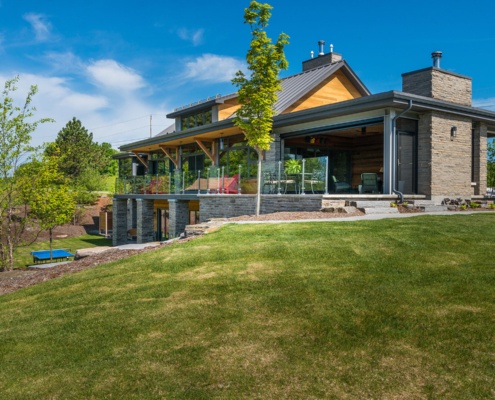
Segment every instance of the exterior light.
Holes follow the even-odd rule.
[[[457,128],[456,126],[452,126],[450,136],[451,136],[451,140],[453,140],[453,138],[455,138],[457,134]]]

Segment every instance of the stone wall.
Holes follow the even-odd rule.
[[[189,202],[184,200],[170,199],[169,202],[169,237],[172,238],[177,237],[185,231],[185,227],[189,224]]]
[[[205,222],[212,218],[227,218],[245,215],[255,215],[256,195],[205,195],[200,197],[200,221]],[[265,214],[277,212],[318,211],[322,208],[322,195],[292,195],[288,196],[268,195],[262,195],[261,200],[260,214]]]
[[[120,245],[127,244],[128,217],[127,199],[118,199],[114,198],[113,201],[112,212],[113,210],[112,233],[112,245],[115,246]]]
[[[485,195],[487,187],[487,127],[485,124],[477,123],[474,128],[473,135],[473,155],[474,159],[473,162],[474,166],[473,175],[473,181],[476,185],[474,188],[474,195]]]
[[[136,199],[137,207],[137,243],[147,243],[155,241],[154,218],[154,200]]]
[[[424,96],[468,106],[472,106],[472,78],[433,67],[407,73],[402,75],[403,80],[402,91],[413,94]]]
[[[421,117],[430,121],[420,121],[421,128],[424,124],[429,125],[430,129],[431,153],[431,190],[430,195],[432,199],[437,200],[447,197],[469,197],[473,195],[471,184],[472,160],[472,123],[470,118],[455,116],[448,114],[438,112],[434,112]],[[451,138],[451,127],[457,126],[457,134],[455,138]],[[419,136],[424,138],[429,132],[420,132]]]

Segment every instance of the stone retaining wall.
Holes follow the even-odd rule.
[[[246,215],[255,215],[256,195],[205,195],[203,196],[198,196],[200,201],[200,222],[205,222],[212,218],[228,218]],[[260,214],[267,214],[277,212],[318,211],[322,208],[322,195],[292,195],[288,196],[268,195],[262,195],[261,200]]]

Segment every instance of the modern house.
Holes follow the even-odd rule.
[[[261,212],[319,210],[323,201],[330,199],[426,199],[439,204],[446,198],[482,198],[486,192],[486,157],[487,139],[495,136],[495,112],[472,107],[472,78],[440,68],[441,52],[432,53],[434,66],[403,74],[402,90],[371,94],[341,55],[331,51],[325,54],[324,41],[319,41],[319,55],[303,62],[301,73],[284,78],[275,111],[272,148],[264,154]],[[254,213],[257,154],[247,146],[243,133],[233,123],[232,118],[239,107],[236,94],[211,98],[177,109],[167,117],[176,119],[174,125],[154,137],[121,146],[119,158],[119,175],[113,209],[113,245],[126,243],[129,228],[136,232],[137,241],[142,243],[177,236],[184,231],[185,226],[217,217],[229,217]]]

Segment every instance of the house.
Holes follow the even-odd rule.
[[[301,73],[284,78],[275,111],[272,148],[264,154],[262,212],[301,210],[320,210],[323,200],[335,198],[398,199],[426,199],[439,204],[446,198],[482,198],[486,192],[486,157],[487,139],[495,136],[495,112],[472,107],[472,79],[440,67],[441,52],[432,53],[433,66],[402,74],[402,90],[372,94],[340,54],[333,52],[325,53],[324,42],[319,41],[319,55],[303,62]],[[217,217],[227,217],[254,213],[257,155],[246,144],[243,134],[233,123],[232,118],[239,107],[236,94],[217,96],[177,109],[167,116],[175,119],[175,125],[154,137],[121,146],[119,158],[119,176],[114,202],[113,245],[126,243],[128,229],[136,228],[138,242],[149,242],[179,235],[187,225]],[[295,173],[289,174],[285,164],[288,159],[301,166]]]

